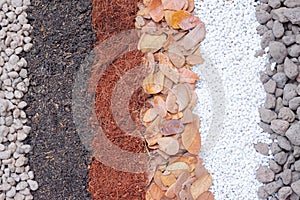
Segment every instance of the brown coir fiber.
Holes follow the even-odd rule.
[[[97,117],[104,133],[111,142],[124,150],[137,153],[141,153],[145,152],[145,147],[143,139],[127,135],[117,126],[110,108],[111,104],[111,96],[117,83],[124,74],[131,69],[139,66],[142,61],[143,54],[136,50],[124,54],[114,61],[101,75],[96,92],[96,100],[95,105]],[[145,188],[147,184],[147,173],[129,173],[115,170],[103,164],[94,158],[89,168],[89,190],[94,200],[115,200],[119,199],[126,200],[130,199],[135,200],[140,200],[145,199]],[[137,10],[137,0],[114,0],[110,1],[104,0],[93,0],[92,22],[94,27],[97,32],[97,39],[98,43],[113,35],[125,30],[134,29],[134,20]],[[145,105],[146,96],[140,88],[133,95],[129,104],[130,115],[138,125],[139,110]]]
[[[137,3],[140,1],[136,0],[93,0],[92,21],[93,27],[96,31],[97,37],[97,42],[100,42],[114,34],[118,33],[122,31],[127,30],[134,29],[134,20],[136,16],[138,10]]]

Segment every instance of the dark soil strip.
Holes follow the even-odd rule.
[[[67,199],[82,200],[91,199],[87,190],[88,180],[88,171],[87,167],[89,162],[87,153],[82,145],[73,123],[71,105],[73,78],[81,62],[89,53],[93,46],[95,40],[91,25],[91,3],[87,0],[70,1],[56,0],[52,1],[44,0],[33,0],[32,5],[28,10],[28,17],[33,27],[33,38],[34,46],[31,52],[24,57],[28,62],[31,84],[30,90],[25,98],[29,105],[26,111],[30,120],[29,124],[32,128],[32,132],[28,141],[34,148],[30,156],[30,165],[35,174],[35,178],[39,184],[39,190],[33,193],[35,199],[40,200],[63,200]]]
[[[125,150],[138,153],[145,152],[145,147],[144,143],[141,139],[125,135],[116,124],[110,109],[110,98],[116,84],[122,76],[129,70],[139,66],[142,60],[143,54],[136,50],[131,52],[126,53],[117,59],[101,76],[97,89],[97,93],[95,105],[98,119],[107,137],[116,145]],[[140,200],[145,199],[145,189],[147,182],[147,174],[136,174],[117,171],[105,165],[94,159],[90,167],[89,178],[90,178],[89,189],[94,200],[113,200],[120,199],[129,200],[127,199]],[[134,29],[134,20],[137,10],[137,0],[120,0],[108,1],[94,0],[93,5],[92,20],[94,27],[97,31],[97,41],[100,42],[107,38],[124,30]],[[145,103],[146,97],[141,89],[134,94],[130,103],[130,109],[132,118],[138,123],[139,111]]]

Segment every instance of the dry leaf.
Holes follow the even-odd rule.
[[[168,187],[175,183],[176,182],[176,178],[173,174],[169,173],[170,174],[162,174],[161,176],[161,180],[164,186]]]
[[[195,200],[214,200],[214,196],[213,193],[209,192],[211,191],[207,191],[203,193]]]
[[[144,91],[148,94],[156,94],[160,92],[163,88],[164,80],[164,76],[162,72],[158,71],[157,73],[151,74],[144,79],[143,82],[143,87]]]
[[[180,174],[184,173],[185,172],[189,172],[190,170],[189,166],[186,163],[182,162],[176,162],[174,163],[173,163],[167,166],[166,170],[169,171],[177,177],[181,175]]]
[[[164,16],[162,2],[161,0],[151,0],[150,4],[149,5],[149,13],[151,17],[154,20],[152,21],[159,22]]]
[[[169,155],[173,155],[177,154],[177,153],[179,149],[179,144],[177,140],[173,138],[169,137],[164,137],[159,139],[158,138],[158,142],[157,140],[159,147],[159,149],[164,152],[168,154]]]
[[[171,115],[171,119],[176,120],[178,120],[182,118],[183,116],[183,112],[179,112],[175,114],[173,114]]]
[[[151,197],[155,200],[160,200],[161,198],[164,194],[163,190],[162,190],[154,183],[152,183],[149,188],[148,190],[150,193]]]
[[[176,97],[176,101],[179,107],[178,106],[178,111],[182,111],[183,110],[187,107],[191,99],[189,88],[184,84],[179,84],[175,86],[174,86],[172,90],[172,91]]]
[[[194,121],[194,125],[195,124],[197,129],[199,130],[200,128],[200,124],[201,124],[199,116],[197,114],[193,114]]]
[[[197,199],[200,195],[206,191],[208,191],[212,184],[212,176],[210,174],[206,174],[199,179],[194,182],[191,186],[190,190],[192,195],[194,199]]]
[[[189,104],[187,108],[191,109],[192,111],[194,109],[197,103],[198,99],[198,98],[197,94],[193,91],[191,95],[191,99]]]
[[[167,35],[163,34],[157,35],[152,35],[145,33],[143,33],[138,43],[138,50],[142,51],[144,53],[150,52],[153,53],[161,49],[166,41],[167,39]]]
[[[195,168],[195,167],[198,162],[197,156],[180,156],[182,157],[178,157],[173,159],[168,163],[171,164],[177,162],[183,162],[187,164],[190,168],[190,172],[192,172]]]
[[[177,69],[176,68],[172,68],[172,64],[169,60],[167,56],[161,53],[160,55],[159,62],[159,68],[162,73],[176,84],[179,82],[179,74]]]
[[[206,31],[205,26],[203,22],[200,22],[197,26],[188,33],[183,39],[179,41],[181,46],[182,46],[187,50],[189,50],[195,47],[204,39]]]
[[[171,198],[172,199],[176,197],[175,192],[177,190],[174,189],[175,185],[175,183],[169,187],[165,193],[165,195],[167,198]]]
[[[160,187],[161,190],[167,190],[168,188],[169,187],[165,187],[162,182],[161,177],[163,175],[161,171],[160,170],[156,170],[155,174],[154,175],[154,182],[158,185],[156,186]]]
[[[182,141],[184,146],[189,153],[196,155],[200,152],[201,144],[200,134],[199,131],[194,123],[190,123],[185,125],[185,129],[182,135]]]
[[[175,46],[177,45],[170,45],[168,51],[168,55],[172,63],[178,68],[180,68],[184,66],[185,62],[185,58],[181,51]]]
[[[162,3],[164,10],[179,10],[183,9],[185,5],[185,1],[181,0],[162,0]]]
[[[157,117],[157,113],[155,112],[153,108],[151,108],[147,110],[144,115],[143,120],[143,121],[147,123],[147,122],[151,122]]]
[[[170,27],[171,25],[172,16],[175,12],[176,11],[165,10],[164,13],[165,20]]]
[[[183,67],[183,68],[178,69],[178,70],[180,77],[180,83],[195,83],[197,79],[198,80],[200,79],[198,75],[191,70],[187,69]]]
[[[155,113],[164,118],[167,114],[166,102],[164,100],[161,96],[155,96],[154,98],[154,102],[153,109]]]
[[[176,196],[179,196],[179,192],[180,192],[182,188],[182,184],[189,178],[190,174],[190,173],[186,171],[186,172],[183,173],[178,176],[177,180],[174,185],[174,192]]]
[[[167,110],[171,113],[177,113],[178,111],[178,104],[176,103],[177,99],[174,93],[170,92],[169,92],[167,97],[166,100],[166,104]]]
[[[148,146],[152,146],[156,145],[159,139],[162,138],[162,134],[156,133],[157,134],[147,135],[146,134],[145,139],[148,145]]]
[[[201,23],[200,19],[197,17],[193,15],[189,12],[182,10],[178,10],[172,15],[171,22],[171,26],[176,29],[178,29],[180,28],[184,30],[188,30],[193,28],[199,24]]]
[[[187,64],[192,65],[201,64],[205,61],[204,60],[200,55],[192,54],[188,56],[187,56],[186,60]]]
[[[160,92],[163,94],[168,94],[170,88],[171,89],[173,86],[174,82],[169,79],[168,77],[164,77],[164,86],[162,91]]]
[[[183,132],[184,130],[184,125],[178,120],[163,120],[160,125],[160,129],[162,134],[166,136],[178,134]]]
[[[149,137],[160,132],[160,128],[159,127],[161,123],[162,119],[159,115],[146,129],[145,132],[145,137]]]
[[[183,117],[179,120],[184,124],[190,123],[194,121],[194,116],[192,112],[189,108],[186,108],[183,112]]]
[[[137,16],[142,16],[147,19],[151,18],[150,17],[149,10],[148,8],[143,8],[145,9],[142,9],[137,12]]]
[[[200,161],[196,163],[194,171],[196,178],[198,178],[198,179],[207,174],[208,174],[208,172],[206,168],[202,165],[201,161]]]
[[[180,28],[179,23],[181,21],[186,18],[188,18],[192,15],[190,13],[183,10],[178,10],[180,11],[176,11],[172,16],[171,20],[171,24],[170,24],[174,29],[178,29]]]
[[[187,11],[191,13],[194,9],[194,0],[188,0],[188,7]]]
[[[150,0],[143,0],[143,4],[146,6],[149,6],[150,2],[152,1]]]
[[[180,200],[181,199],[191,199],[191,200],[193,199],[192,195],[190,191],[190,188],[192,184],[196,179],[194,177],[190,177],[189,179],[185,181],[182,185],[182,189],[179,193]]]

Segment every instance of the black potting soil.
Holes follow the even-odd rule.
[[[25,100],[29,105],[26,110],[29,120],[28,124],[33,128],[27,142],[33,147],[33,151],[29,155],[31,169],[34,171],[35,179],[39,184],[39,189],[33,193],[35,199],[40,200],[83,200],[90,199],[89,193],[87,192],[88,180],[87,176],[89,159],[88,153],[82,145],[79,137],[76,131],[72,118],[72,88],[74,81],[73,77],[76,73],[81,63],[90,52],[93,47],[95,37],[91,25],[90,13],[92,8],[90,0],[66,0],[32,0],[32,4],[27,10],[29,22],[33,27],[32,36],[34,46],[30,52],[24,55],[25,59],[27,60],[31,86]]]

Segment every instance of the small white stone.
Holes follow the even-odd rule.
[[[34,191],[38,189],[38,183],[35,181],[31,180],[27,180],[27,182],[29,185],[31,190]]]
[[[11,0],[11,5],[15,7],[22,7],[23,5],[22,0]]]
[[[31,49],[33,45],[32,43],[28,43],[26,44],[25,44],[23,48],[25,52],[29,52],[30,48]]]

